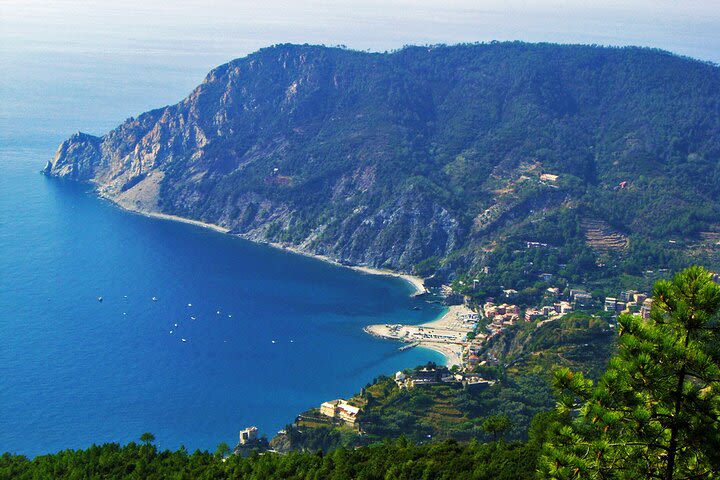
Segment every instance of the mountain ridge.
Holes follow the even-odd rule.
[[[633,246],[675,235],[698,235],[685,227],[690,220],[710,230],[719,211],[720,149],[720,72],[717,66],[651,49],[512,43],[410,47],[391,53],[372,53],[305,45],[278,45],[216,67],[183,101],[133,117],[102,137],[78,133],[63,143],[44,170],[46,174],[92,183],[103,196],[130,210],[174,215],[217,225],[251,240],[287,244],[348,263],[410,271],[428,260],[437,264],[427,274],[478,269],[491,264],[498,246],[523,235],[524,226],[557,221],[556,216],[570,215],[570,229],[580,230],[585,219],[599,220],[630,237],[624,256],[637,257]],[[555,240],[578,253],[580,234]]]

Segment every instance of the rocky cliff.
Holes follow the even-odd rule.
[[[218,67],[182,102],[139,115],[101,137],[79,133],[64,141],[44,173],[95,184],[99,193],[130,210],[171,214],[220,225],[253,240],[283,242],[346,262],[408,270],[423,260],[438,258],[448,265],[481,263],[507,227],[553,209],[582,207],[582,215],[621,225],[625,232],[653,236],[645,222],[626,222],[627,215],[607,213],[633,204],[641,214],[660,179],[668,184],[667,197],[691,209],[681,182],[690,181],[692,194],[712,201],[712,216],[719,188],[713,179],[720,156],[720,77],[717,67],[651,50],[508,43],[414,48],[383,54],[313,46],[283,45],[268,48]],[[698,165],[709,171],[710,179],[690,179]],[[614,188],[622,181],[630,182],[620,197]],[[604,195],[602,204],[594,204],[595,191]]]

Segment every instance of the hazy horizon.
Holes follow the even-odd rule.
[[[0,0],[0,98],[0,142],[23,143],[37,131],[43,131],[57,143],[77,129],[100,135],[128,117],[181,100],[214,67],[267,46],[280,43],[344,45],[352,49],[378,51],[395,50],[405,45],[519,40],[523,41],[652,47],[710,62],[720,63],[720,9],[709,0],[691,0],[680,5],[665,0],[599,1],[532,0],[483,1],[451,0],[440,5],[424,1],[316,1],[300,3],[277,0],[268,0],[257,6],[254,2],[225,0],[172,2],[130,0],[124,3],[95,3],[85,0],[30,1]],[[47,117],[66,119],[67,129],[58,132]]]
[[[710,0],[689,0],[680,5],[666,0],[602,1],[532,0],[480,1],[452,0],[439,5],[424,1],[329,1],[293,2],[270,0],[261,3],[225,0],[172,2],[130,0],[122,4],[95,4],[85,0],[30,1],[0,0],[0,37],[3,50],[50,51],[61,53],[167,54],[241,56],[266,45],[289,42],[293,43],[342,44],[354,49],[380,51],[395,49],[407,44],[454,43],[499,40],[514,40],[611,45],[633,45],[659,48],[704,60],[720,62],[720,8]]]

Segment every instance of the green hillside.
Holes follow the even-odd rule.
[[[46,173],[95,183],[103,194],[129,209],[162,212],[218,224],[252,240],[287,243],[346,262],[438,275],[438,279],[482,272],[486,266],[492,274],[483,280],[488,288],[504,285],[520,290],[531,285],[538,273],[548,272],[573,281],[591,281],[660,268],[678,269],[692,261],[718,265],[720,162],[720,67],[656,50],[512,42],[472,45],[409,47],[390,53],[368,53],[309,45],[277,45],[217,67],[183,102],[133,117],[101,138],[78,134],[62,144]],[[537,252],[525,252],[527,240],[547,244]]]

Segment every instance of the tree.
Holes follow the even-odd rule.
[[[670,280],[655,284],[650,321],[646,322],[636,316],[624,315],[618,319],[620,336],[617,354],[612,358],[606,372],[596,384],[567,369],[555,370],[555,383],[560,393],[558,408],[559,417],[545,446],[540,468],[544,478],[655,478],[667,480],[710,478],[720,470],[720,357],[717,346],[719,329],[720,289],[709,272],[701,267],[690,267]]]
[[[155,441],[155,437],[152,433],[148,432],[146,432],[141,435],[140,439],[145,445],[149,445],[153,442]]]
[[[512,425],[508,417],[504,415],[492,415],[484,420],[481,426],[482,429],[492,435],[493,441],[497,441],[506,431],[510,429]]]
[[[223,458],[231,452],[231,450],[229,446],[226,442],[221,442],[217,447],[215,454],[216,458]]]

